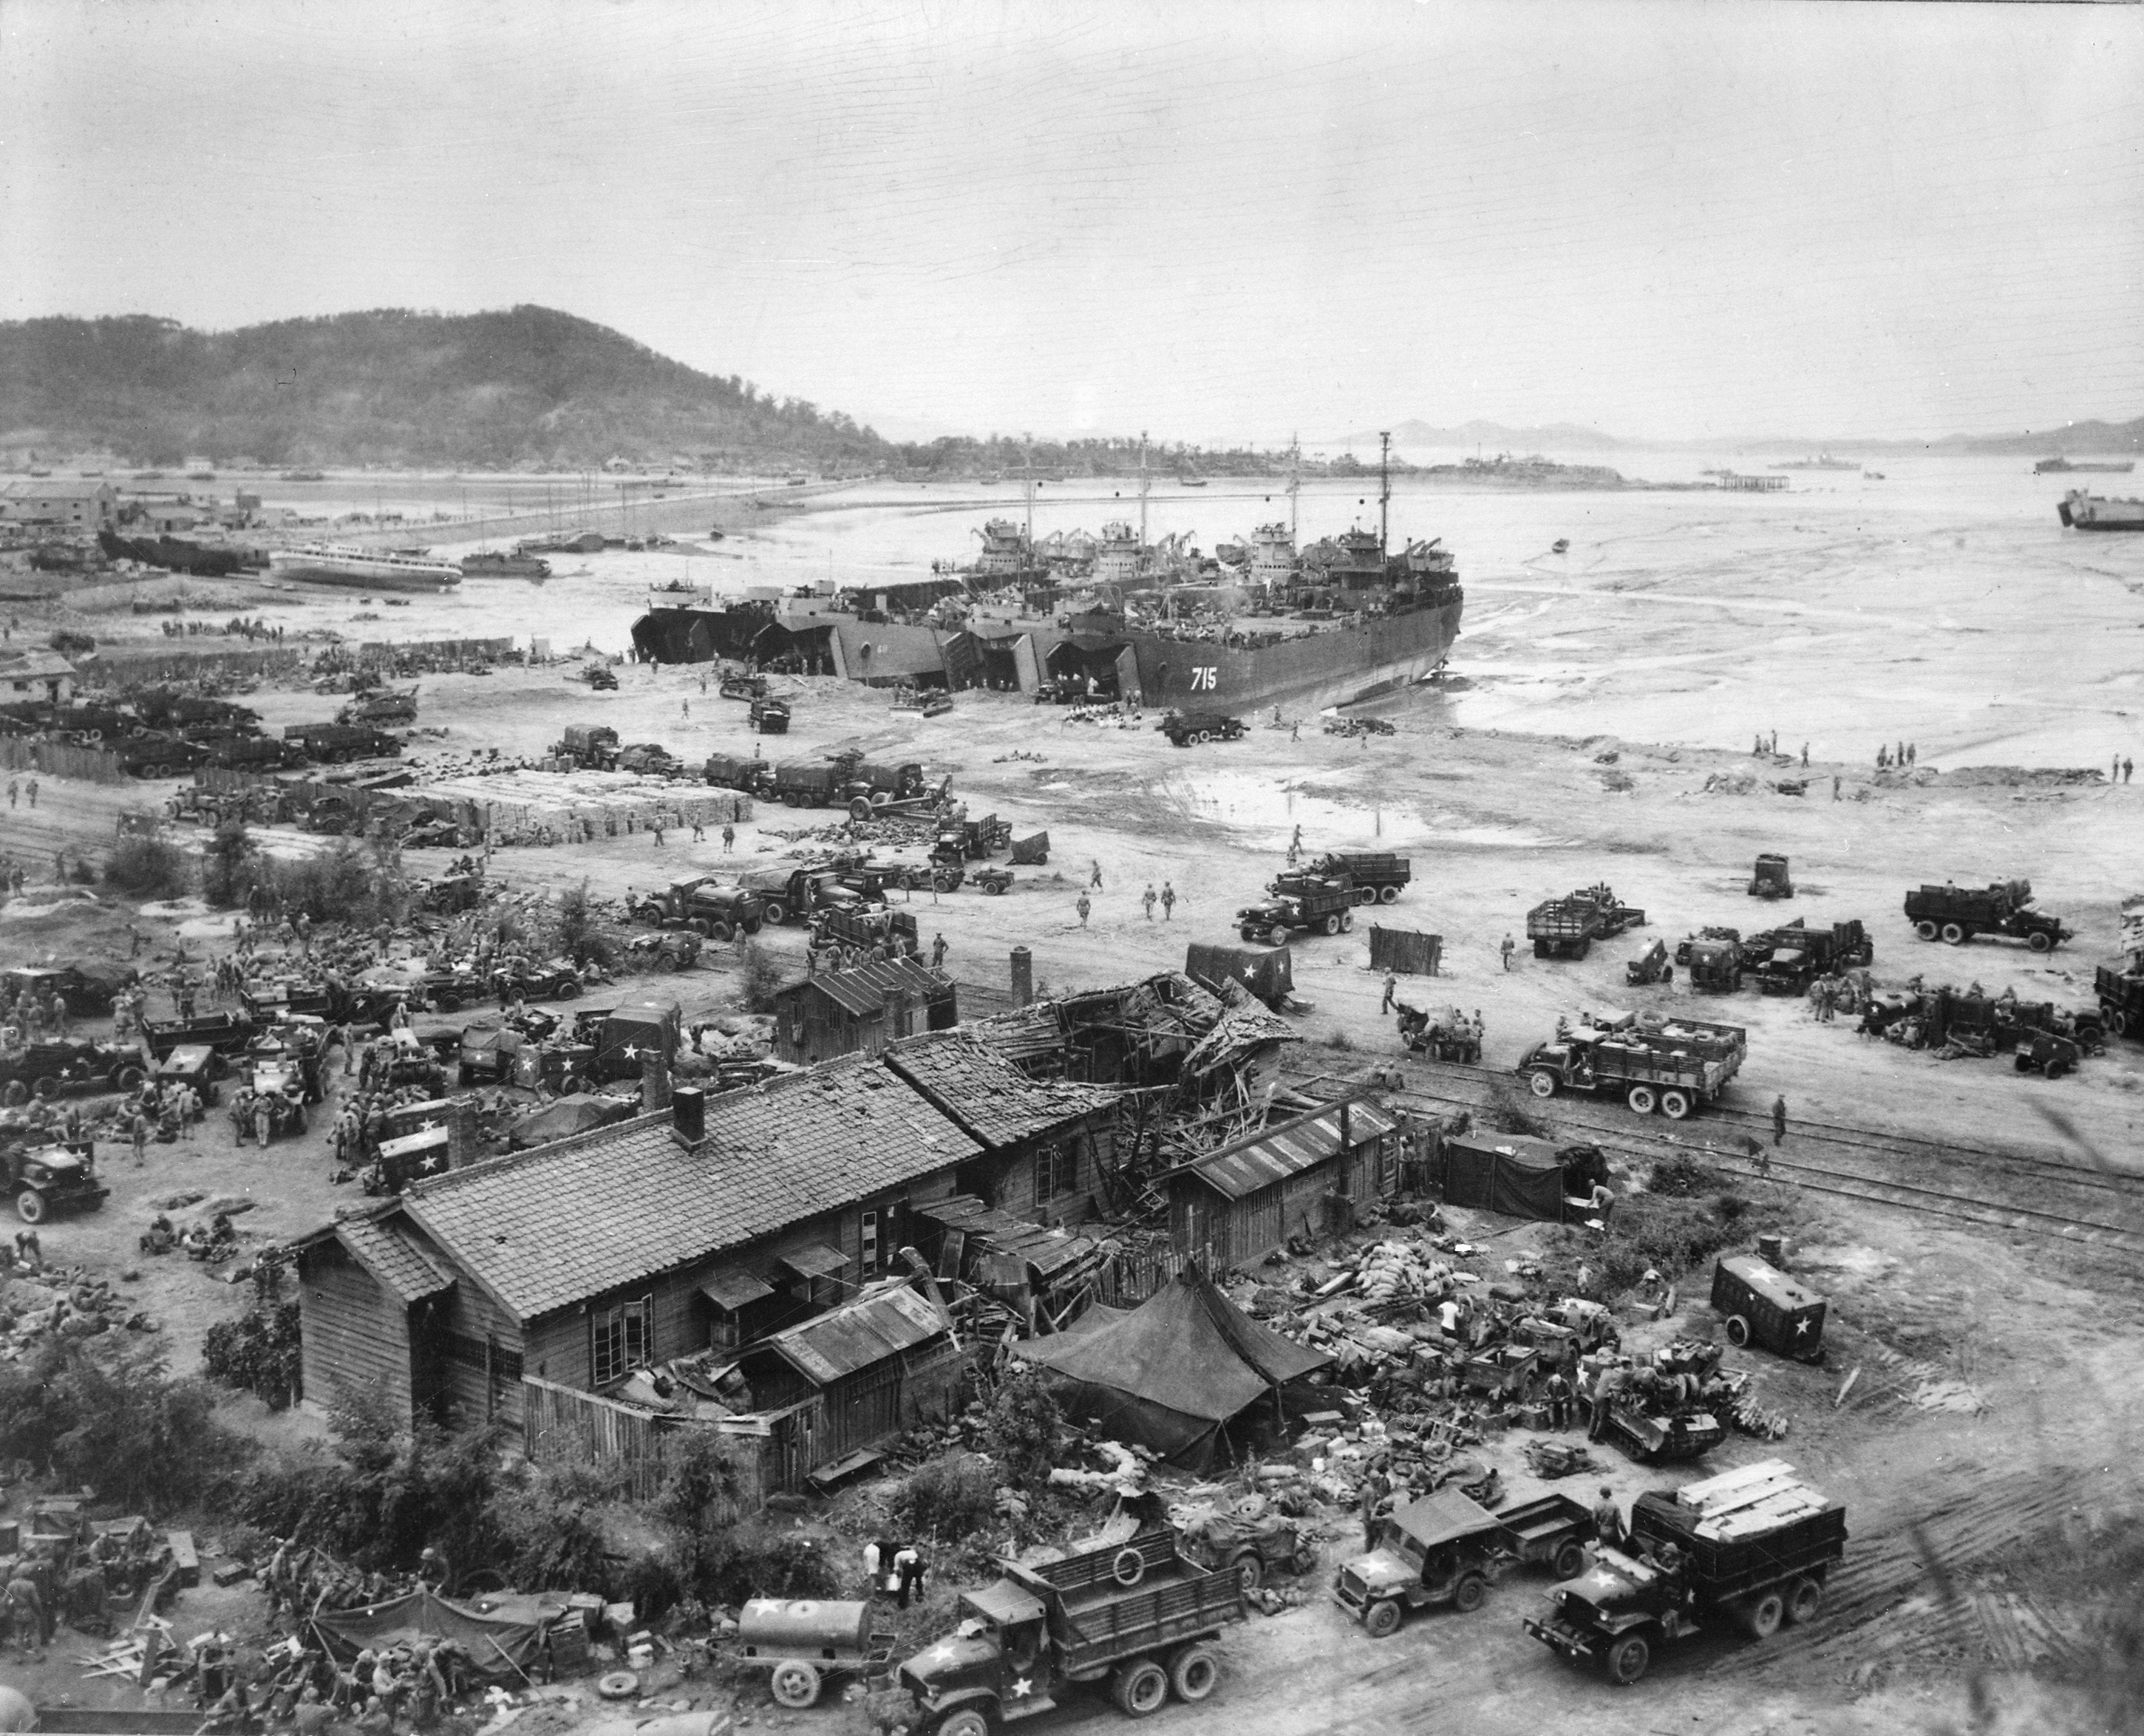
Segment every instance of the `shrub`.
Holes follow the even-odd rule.
[[[1655,1162],[1648,1176],[1646,1188],[1650,1193],[1663,1198],[1695,1198],[1721,1187],[1723,1178],[1719,1172],[1687,1155],[1680,1154]]]
[[[582,967],[593,964],[608,969],[616,963],[614,950],[606,936],[597,928],[590,901],[587,879],[559,894],[555,917],[558,951]]]
[[[1531,1109],[1531,1097],[1521,1098],[1503,1079],[1493,1079],[1488,1084],[1488,1101],[1475,1114],[1478,1125],[1487,1130],[1524,1134],[1541,1138],[1553,1138],[1550,1127]]]
[[[1003,1469],[1008,1480],[1022,1486],[1046,1486],[1048,1471],[1055,1457],[1061,1412],[1052,1388],[1041,1371],[1030,1368],[1014,1374],[1000,1384],[986,1409],[983,1444]]]
[[[702,1558],[697,1591],[703,1603],[737,1605],[754,1596],[797,1599],[828,1598],[839,1595],[844,1587],[826,1549],[810,1535],[797,1531],[753,1532],[741,1529],[712,1540]]]
[[[77,885],[93,885],[97,880],[97,873],[86,858],[78,856],[68,870],[68,879]]]
[[[69,1485],[89,1484],[106,1500],[144,1512],[163,1512],[196,1499],[248,1450],[246,1443],[213,1421],[214,1395],[204,1381],[172,1379],[160,1362],[148,1357],[112,1369],[90,1360],[77,1345],[53,1346],[32,1365],[15,1364],[0,1373],[0,1456],[27,1458]]]
[[[256,877],[271,895],[276,908],[293,915],[302,911],[316,922],[338,918],[369,925],[397,916],[400,904],[399,880],[352,841],[341,840],[315,856],[294,861],[268,861],[261,864]]]
[[[209,902],[218,908],[231,909],[242,903],[253,885],[257,851],[243,823],[233,821],[219,825],[205,849],[202,872],[203,891]]]
[[[610,1578],[605,1560],[606,1542],[599,1513],[610,1496],[610,1482],[594,1466],[582,1463],[551,1466],[526,1466],[502,1481],[490,1499],[490,1524],[499,1542],[495,1567],[509,1585],[531,1587],[601,1585]]]
[[[239,1319],[217,1322],[210,1327],[204,1339],[203,1365],[211,1379],[260,1395],[270,1411],[280,1411],[301,1396],[301,1350],[299,1303],[290,1301],[256,1306]]]
[[[960,1539],[990,1526],[996,1518],[997,1477],[992,1465],[970,1457],[930,1461],[919,1467],[897,1490],[891,1504],[891,1515],[904,1530],[941,1540]]]
[[[188,889],[192,879],[192,866],[185,851],[161,834],[135,835],[122,839],[106,858],[103,871],[105,884],[136,898],[145,900],[178,897]]]
[[[772,1012],[774,1008],[773,994],[784,980],[785,973],[777,960],[756,938],[744,942],[741,988],[747,1010],[757,1013]]]

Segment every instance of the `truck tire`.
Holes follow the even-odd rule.
[[[638,1694],[640,1684],[638,1676],[630,1671],[620,1670],[608,1673],[600,1678],[595,1688],[600,1698],[613,1700],[624,1699]]]
[[[1367,886],[1358,886],[1353,889],[1354,903],[1358,905],[1375,903],[1377,900],[1376,888]]]
[[[1193,1704],[1209,1697],[1218,1684],[1219,1671],[1218,1659],[1208,1648],[1202,1644],[1193,1644],[1179,1650],[1169,1662],[1169,1685],[1179,1700]]]
[[[1576,959],[1583,960],[1590,954],[1591,937],[1582,938],[1576,942],[1571,955]]]
[[[1136,1658],[1120,1664],[1112,1678],[1111,1697],[1119,1710],[1129,1718],[1144,1718],[1160,1709],[1169,1697],[1169,1678],[1159,1664],[1149,1658]]]
[[[1322,925],[1323,933],[1329,937],[1337,936],[1341,930],[1341,923],[1339,916],[1336,915],[1328,915],[1323,920]]]
[[[35,1080],[32,1089],[34,1095],[42,1101],[49,1102],[57,1096],[61,1081],[53,1076],[47,1075]]]
[[[462,1000],[458,994],[451,990],[442,990],[435,993],[434,999],[434,1008],[435,1011],[443,1014],[451,1014],[459,1010]]]
[[[1397,885],[1388,884],[1376,889],[1377,901],[1382,904],[1389,905],[1397,901],[1400,889]]]
[[[1923,919],[1914,923],[1914,930],[1917,938],[1925,942],[1932,942],[1938,939],[1939,930],[1938,925],[1931,920]]]
[[[810,1663],[801,1659],[787,1659],[777,1664],[770,1677],[770,1691],[777,1702],[788,1709],[803,1709],[813,1706],[819,1699],[821,1685],[819,1671]]]
[[[1730,1345],[1739,1349],[1746,1347],[1750,1341],[1751,1327],[1747,1317],[1738,1314],[1729,1317],[1725,1325],[1725,1335]]]
[[[1969,936],[1969,931],[1963,925],[1955,922],[1949,922],[1943,925],[1940,931],[1941,938],[1945,944],[1953,945],[1963,944]]]
[[[1742,1614],[1744,1625],[1752,1636],[1759,1639],[1769,1639],[1776,1633],[1783,1620],[1786,1601],[1779,1590],[1773,1589],[1754,1595],[1744,1605]]]
[[[1353,917],[1352,910],[1341,914],[1341,926],[1343,932],[1351,932],[1353,927]]]
[[[1290,938],[1289,929],[1284,925],[1276,924],[1269,932],[1268,938],[1270,944],[1276,946],[1287,945]]]
[[[1619,1685],[1632,1685],[1643,1678],[1650,1663],[1650,1647],[1647,1640],[1641,1635],[1630,1634],[1615,1642],[1606,1655],[1606,1670],[1610,1679]]]
[[[566,978],[557,984],[554,990],[554,998],[563,1000],[570,1000],[578,997],[580,989],[578,983],[572,978]]]
[[[1647,1114],[1653,1113],[1657,1107],[1657,1094],[1650,1085],[1638,1084],[1630,1088],[1626,1100],[1629,1107],[1635,1114]]]
[[[1692,1110],[1692,1103],[1687,1094],[1680,1089],[1670,1088],[1663,1091],[1660,1097],[1660,1112],[1670,1119],[1679,1120],[1688,1118]]]
[[[116,1089],[123,1092],[132,1092],[141,1084],[145,1077],[144,1070],[139,1065],[126,1064],[116,1070],[112,1082]]]
[[[936,1736],[990,1736],[992,1728],[990,1718],[985,1711],[975,1706],[957,1708],[933,1727]]]
[[[1556,1095],[1559,1082],[1555,1072],[1545,1067],[1528,1070],[1528,1089],[1536,1097],[1546,1099]]]
[[[1486,1600],[1489,1588],[1486,1580],[1480,1575],[1470,1573],[1461,1578],[1452,1596],[1454,1607],[1462,1613],[1470,1614],[1481,1608]]]
[[[1110,1576],[1118,1585],[1128,1589],[1137,1586],[1144,1578],[1147,1565],[1141,1552],[1137,1547],[1127,1547],[1119,1550],[1113,1560]]]
[[[1255,1550],[1247,1550],[1234,1559],[1232,1565],[1240,1590],[1246,1595],[1257,1591],[1263,1583],[1263,1564]]]
[[[1396,1633],[1402,1624],[1404,1612],[1397,1600],[1386,1599],[1371,1605],[1364,1617],[1365,1632],[1372,1639],[1386,1639]]]
[[[1550,944],[1546,940],[1537,937],[1532,942],[1534,955],[1538,959],[1546,959],[1551,956]]]
[[[762,908],[762,920],[769,927],[780,927],[785,923],[788,914],[785,906],[778,900],[769,900]]]
[[[872,806],[869,800],[860,796],[851,799],[847,807],[851,818],[856,821],[867,821],[872,816]]]
[[[2044,954],[2052,950],[2054,943],[2053,937],[2043,930],[2036,930],[2027,936],[2028,949],[2036,953]]]
[[[717,945],[728,945],[733,938],[733,931],[727,922],[715,921],[709,924],[703,938]]]
[[[1787,1591],[1784,1619],[1789,1624],[1799,1624],[1814,1619],[1821,1608],[1824,1588],[1821,1580],[1802,1576],[1792,1582]]]
[[[2103,1009],[2105,1030],[2110,1037],[2118,1038],[2125,1035],[2128,1029],[2127,1015],[2122,1009],[2111,1007]]]
[[[1551,1560],[1551,1570],[1554,1577],[1559,1580],[1566,1580],[1576,1577],[1585,1570],[1586,1555],[1582,1544],[1576,1539],[1567,1539],[1556,1550]]]
[[[1671,985],[1674,980],[1674,970],[1672,966],[1663,967],[1660,980],[1664,985]]]
[[[47,1208],[43,1196],[34,1188],[25,1187],[17,1194],[14,1203],[17,1216],[22,1223],[33,1226],[42,1223],[47,1216]]]
[[[712,930],[712,924],[707,918],[692,919],[688,925],[692,930],[698,935],[703,940],[710,937]]]

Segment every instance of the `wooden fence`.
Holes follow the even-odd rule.
[[[737,1475],[737,1515],[761,1510],[768,1490],[762,1475],[763,1441],[753,1435],[732,1435],[712,1425],[660,1417],[653,1412],[524,1374],[523,1381],[524,1443],[529,1459],[539,1464],[590,1465],[614,1486],[620,1496],[637,1501],[651,1500],[660,1493],[675,1446],[691,1430],[710,1430],[723,1442]]]
[[[153,682],[194,681],[205,675],[254,676],[294,671],[303,666],[309,647],[278,646],[198,652],[178,648],[201,640],[174,639],[171,648],[99,652],[79,660],[77,671],[82,683],[104,688]]]
[[[1442,938],[1437,935],[1372,925],[1369,940],[1371,967],[1373,970],[1386,970],[1402,974],[1438,975]]]
[[[0,737],[0,767],[10,772],[32,772],[102,784],[115,784],[127,781],[117,756],[101,750],[43,740]]]

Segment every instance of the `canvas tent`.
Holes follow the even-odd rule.
[[[1107,1437],[1147,1446],[1181,1468],[1199,1471],[1238,1446],[1230,1431],[1248,1411],[1287,1385],[1330,1364],[1332,1357],[1296,1344],[1241,1313],[1194,1264],[1134,1311],[1085,1330],[1020,1342],[1015,1353],[1055,1375],[1066,1407]]]
[[[524,1150],[632,1118],[639,1112],[637,1100],[574,1092],[520,1117],[509,1130],[509,1150]]]
[[[464,1648],[478,1672],[486,1674],[525,1674],[538,1664],[548,1624],[568,1614],[569,1606],[563,1595],[492,1594],[476,1604],[450,1601],[423,1587],[408,1595],[376,1604],[321,1613],[312,1622],[324,1644],[340,1664],[348,1665],[361,1649],[379,1651],[422,1638],[454,1639]]]
[[[1521,1134],[1483,1133],[1443,1139],[1443,1198],[1447,1204],[1484,1209],[1514,1217],[1560,1222],[1565,1218],[1565,1177],[1557,1148],[1547,1141]]]

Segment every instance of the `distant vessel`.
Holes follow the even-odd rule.
[[[122,537],[105,530],[98,532],[98,541],[102,552],[112,559],[132,559],[146,565],[195,576],[222,577],[238,572],[247,564],[245,553],[233,548],[212,547],[172,536]]]
[[[1178,479],[1179,485],[1185,488],[1203,488],[1208,486],[1208,479],[1202,476],[1186,474],[1180,474]]]
[[[2058,456],[2037,461],[2034,467],[2036,474],[2083,473],[2104,474],[2131,474],[2134,469],[2134,461],[2112,462],[2074,460]]]
[[[319,482],[325,479],[325,473],[317,469],[291,469],[281,473],[281,480],[296,482]]]
[[[1030,533],[1020,524],[1005,518],[992,518],[977,533],[983,543],[973,569],[980,578],[1010,578],[1038,571],[1040,566],[1034,553]]]
[[[564,532],[547,537],[529,540],[519,545],[524,552],[563,553],[586,553],[598,552],[606,547],[606,538],[601,532],[591,529],[575,532]]]
[[[518,578],[540,581],[551,576],[552,569],[548,563],[531,553],[519,550],[510,553],[481,551],[464,557],[460,563],[460,571],[464,576],[477,578]]]
[[[405,553],[373,550],[356,546],[316,543],[272,550],[269,557],[270,569],[275,576],[308,583],[385,590],[430,591],[449,589],[460,584],[462,568],[452,563]]]
[[[1778,470],[1821,470],[1855,471],[1862,468],[1857,461],[1835,458],[1826,451],[1814,458],[1789,461],[1770,467]]]
[[[2058,515],[2066,527],[2087,531],[2144,533],[2144,499],[2100,498],[2081,490],[2072,490],[2058,505]]]

